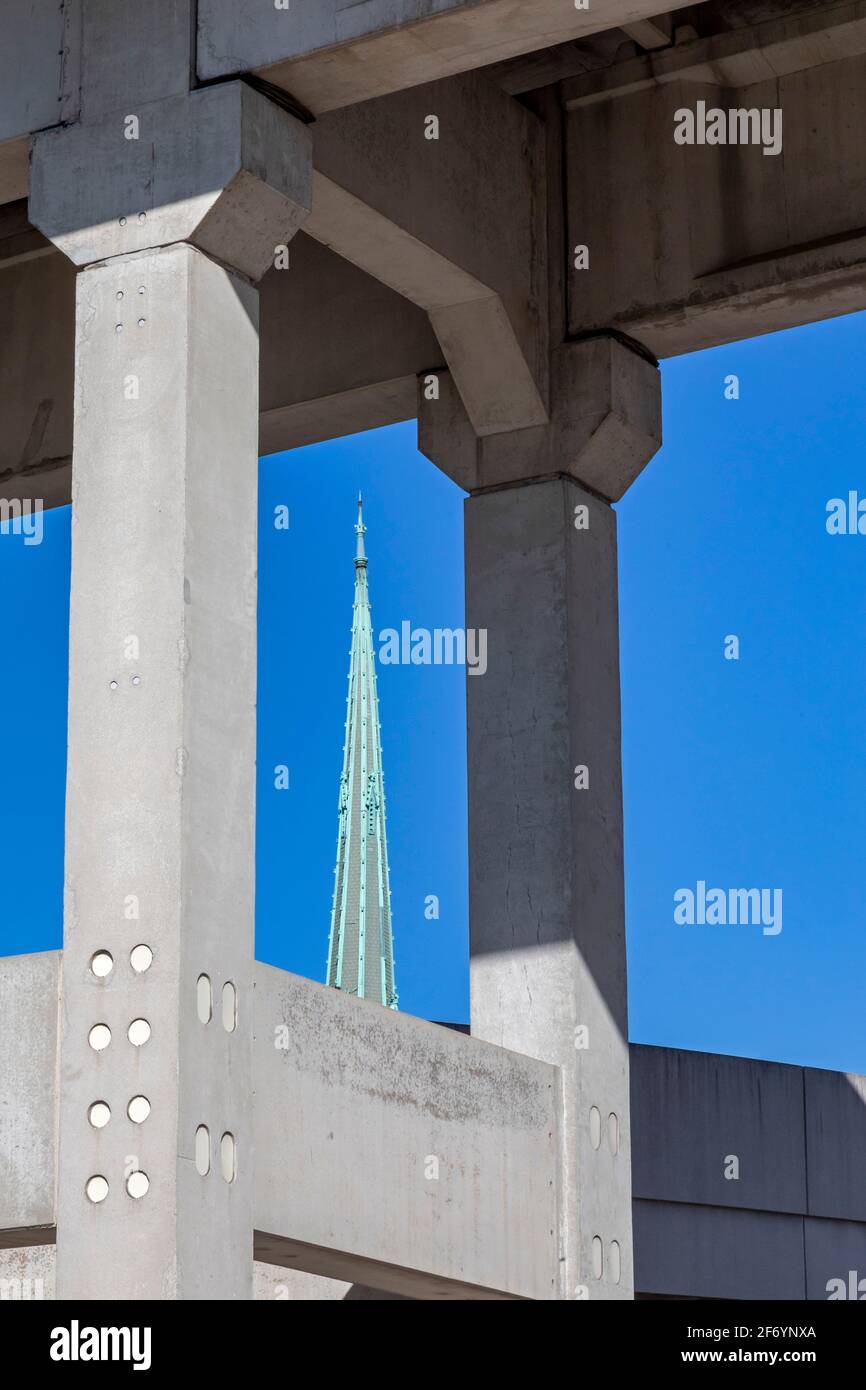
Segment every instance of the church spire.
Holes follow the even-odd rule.
[[[354,607],[343,764],[339,795],[339,822],[326,984],[396,1009],[384,787],[372,623],[368,589],[362,500],[359,493],[356,535]]]

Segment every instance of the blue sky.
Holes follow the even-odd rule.
[[[866,827],[866,536],[828,536],[825,503],[856,489],[865,498],[866,316],[857,315],[664,363],[665,445],[619,505],[624,789],[631,1037],[635,1040],[866,1072],[866,875],[862,869]],[[458,627],[462,621],[462,494],[415,452],[412,424],[265,459],[261,466],[257,953],[260,958],[321,980],[325,965],[351,624],[355,497],[364,490],[374,627]],[[21,536],[0,535],[0,612],[4,636],[0,708],[6,736],[0,781],[0,954],[49,949],[61,944],[69,541],[69,509],[46,513],[43,545],[26,547]],[[379,674],[400,1007],[430,1018],[468,1018],[465,749],[461,669],[388,665]],[[755,926],[679,926],[673,920],[673,893],[702,879],[709,887],[782,889],[784,930],[771,938]],[[426,921],[423,901],[431,893],[441,898],[440,920]],[[740,660],[724,660],[724,638],[740,638]],[[275,789],[273,768],[290,767],[290,789]],[[739,375],[740,399],[725,400],[725,377]],[[289,530],[272,525],[276,506],[289,507]]]

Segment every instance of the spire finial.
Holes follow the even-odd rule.
[[[358,501],[358,520],[355,528],[357,540],[356,543],[356,563],[360,561],[366,562],[365,548],[363,539],[366,529],[363,523],[362,506],[363,506],[361,494],[359,490]]]

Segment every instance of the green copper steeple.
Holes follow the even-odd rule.
[[[361,500],[359,495],[356,540],[354,608],[343,765],[339,794],[339,822],[326,984],[397,1009],[397,995],[395,988],[383,769],[374,652]]]

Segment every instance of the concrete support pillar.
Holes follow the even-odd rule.
[[[553,1273],[554,1298],[625,1299],[633,1297],[626,970],[622,834],[616,524],[608,498],[620,494],[659,445],[658,370],[619,342],[601,341],[564,348],[556,367],[557,394],[551,428],[475,440],[449,380],[442,379],[439,401],[421,404],[421,450],[472,489],[465,515],[467,628],[487,629],[487,671],[467,678],[472,1033],[485,1039],[560,1067],[559,1268]],[[591,490],[580,483],[583,470],[592,475]]]
[[[257,296],[255,290],[190,246],[180,245],[87,268],[78,276],[65,911],[58,1210],[58,1296],[252,1298],[251,972],[253,953],[256,639]],[[197,1173],[197,1127],[207,1127],[208,1176]],[[94,1051],[92,1029],[110,1028],[108,1046]],[[96,1175],[109,1185],[104,1201],[91,1201]],[[111,1109],[104,1128],[93,1128],[95,1105]]]
[[[69,709],[57,1223],[57,1294],[62,1299],[248,1299],[253,1297],[252,994],[254,879],[258,294],[253,283],[309,209],[310,143],[304,127],[251,91],[233,85],[172,100],[146,113],[157,152],[126,151],[114,120],[45,135],[36,142],[31,217],[81,268],[77,281]],[[209,133],[207,189],[194,143],[184,144],[184,130]]]

